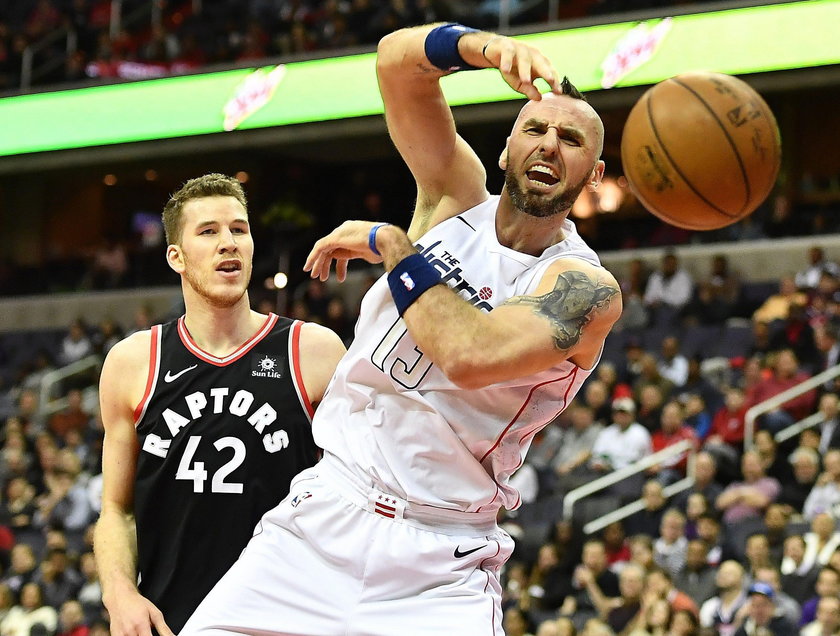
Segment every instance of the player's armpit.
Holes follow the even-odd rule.
[[[543,319],[550,325],[556,350],[564,352],[569,352],[581,343],[588,326],[596,327],[600,323],[608,323],[607,329],[617,320],[621,310],[620,291],[614,277],[595,271],[585,271],[581,269],[569,269],[565,271],[550,271],[543,280],[553,281],[553,286],[549,291],[531,296],[519,296],[510,299],[504,304],[510,306],[529,306],[535,315]]]

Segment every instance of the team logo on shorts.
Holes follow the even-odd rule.
[[[251,375],[252,377],[275,378],[279,378],[283,377],[282,373],[279,369],[278,359],[269,355],[257,353],[252,359],[252,368]]]
[[[303,501],[307,499],[312,497],[312,495],[309,491],[305,491],[293,497],[290,503],[293,508],[295,508]]]

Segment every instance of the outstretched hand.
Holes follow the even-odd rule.
[[[507,84],[530,99],[538,102],[541,98],[541,93],[534,81],[539,78],[543,79],[550,87],[553,92],[558,94],[562,92],[560,79],[550,60],[536,48],[526,43],[504,36],[496,36],[487,41],[482,51],[485,59],[499,70]]]
[[[369,245],[369,237],[371,229],[376,223],[365,221],[345,221],[328,235],[318,240],[314,245],[307,258],[303,270],[311,273],[311,278],[318,278],[322,281],[328,280],[333,261],[335,261],[337,279],[342,283],[346,278],[348,260],[359,258],[373,264],[381,263],[383,258],[372,251]]]

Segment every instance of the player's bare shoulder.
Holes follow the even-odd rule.
[[[113,408],[121,410],[127,407],[133,409],[142,398],[147,382],[151,360],[152,330],[143,330],[130,335],[113,346],[105,358],[100,379],[100,398],[103,409]]]
[[[330,329],[315,323],[306,322],[302,325],[300,335],[300,362],[304,385],[313,404],[320,402],[339,361],[346,352],[346,347],[338,335]]]
[[[556,348],[561,351],[600,349],[602,342],[609,330],[620,316],[622,309],[620,287],[612,274],[602,267],[577,258],[567,258],[558,260],[549,267],[532,295],[515,297],[508,300],[507,305],[529,305],[535,314],[551,323]]]

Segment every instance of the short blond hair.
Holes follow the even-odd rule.
[[[179,244],[182,237],[183,225],[183,208],[189,201],[201,198],[215,196],[230,196],[240,202],[247,213],[247,199],[241,184],[237,179],[218,173],[211,173],[187,181],[179,190],[172,194],[163,211],[162,218],[166,239],[168,245]]]

